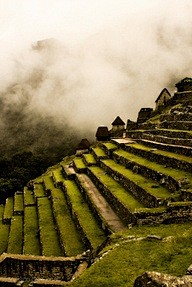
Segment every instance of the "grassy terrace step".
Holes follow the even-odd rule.
[[[154,149],[152,149],[149,147],[136,143],[132,143],[134,144],[127,144],[122,148],[127,151],[137,155],[145,157],[153,161],[157,162],[166,166],[177,168],[187,171],[192,170],[192,158],[183,155],[177,154],[171,152]]]
[[[31,206],[35,205],[35,203],[34,192],[29,189],[26,187],[24,187],[24,206]]]
[[[48,198],[46,197],[39,197],[37,199],[38,217],[39,221],[40,239],[41,245],[42,255],[47,256],[59,256],[63,255],[63,253],[60,247],[59,241],[57,233],[55,226],[53,217],[51,204]]]
[[[47,175],[43,177],[43,187],[45,191],[45,194],[49,195],[52,189],[55,188],[53,180],[51,175],[49,174],[47,174]]]
[[[0,220],[1,218],[0,223],[0,254],[3,254],[1,253],[6,252],[7,248],[8,237],[9,233],[9,225],[3,224],[2,219],[4,211],[4,206],[2,205],[0,205]]]
[[[9,235],[8,244],[7,253],[18,254],[22,254],[23,252],[23,216],[19,215],[17,216],[13,216],[11,222],[10,231]]]
[[[40,182],[41,183],[34,183],[34,195],[36,199],[40,197],[45,197],[46,196],[43,186],[44,185]]]
[[[11,219],[13,215],[13,197],[10,197],[6,199],[5,208],[4,207],[3,218],[3,223],[9,223],[7,224],[11,223]]]
[[[39,238],[39,228],[38,223],[37,210],[35,205],[31,206],[27,206],[25,207],[24,220],[24,242],[23,253],[26,255],[41,255],[40,245]]]
[[[51,197],[54,215],[60,237],[60,241],[64,249],[66,257],[67,256],[75,256],[75,255],[83,253],[84,250],[85,252],[85,247],[83,243],[79,233],[76,228],[74,221],[73,221],[69,211],[65,197],[63,191],[59,188],[51,190]]]
[[[127,135],[133,138],[137,138],[142,137],[142,135],[143,133],[156,135],[159,136],[163,136],[172,138],[183,139],[192,139],[192,131],[167,129],[163,129],[157,128],[159,129],[151,130],[141,130],[129,131],[128,130]]]
[[[101,166],[116,177],[116,180],[120,182],[126,188],[131,191],[134,195],[135,196],[148,207],[156,207],[163,204],[168,200],[170,200],[175,197],[175,196],[170,193],[167,189],[159,185],[154,181],[146,178],[139,174],[134,173],[130,170],[127,169],[123,166],[119,164],[112,160],[103,160]]]
[[[158,179],[159,183],[161,183],[161,182],[168,187],[171,191],[175,191],[179,189],[180,187],[188,189],[192,189],[192,177],[191,173],[177,169],[173,169],[172,167],[166,167],[163,165],[151,161],[146,158],[127,152],[121,149],[119,149],[113,153],[114,157],[114,159],[121,163],[121,164],[125,165],[126,168],[129,168],[134,169],[135,165],[139,167],[137,171],[147,177]],[[182,182],[186,177],[189,181],[188,183]]]
[[[23,193],[17,193],[17,191],[14,195],[14,215],[23,215],[24,211],[24,206],[23,197]]]
[[[115,211],[119,216],[125,223],[131,223],[134,218],[132,218],[132,214],[135,210],[140,208],[144,208],[144,205],[140,202],[134,197],[133,196],[131,192],[129,192],[121,185],[104,171],[102,168],[98,167],[90,167],[88,170],[88,174],[107,200],[111,205]]]
[[[87,166],[95,165],[96,163],[96,161],[93,155],[91,154],[83,154],[83,158],[86,165]]]
[[[117,148],[118,149],[117,145],[113,144],[115,143],[109,142],[105,142],[101,144],[102,146],[102,147],[108,156],[111,157],[113,150],[114,152]]]
[[[147,132],[146,130],[141,136],[142,139],[151,140],[156,142],[168,144],[173,145],[187,146],[188,146],[192,147],[192,139],[188,139],[178,138],[170,137],[161,135],[157,135],[148,133]]]
[[[67,198],[68,203],[71,207],[71,211],[74,217],[74,215],[76,215],[79,225],[80,231],[86,236],[84,237],[86,245],[92,245],[88,247],[90,248],[91,247],[95,250],[105,241],[106,237],[103,231],[99,227],[95,218],[92,213],[87,204],[84,200],[77,186],[73,181],[68,180],[64,181],[65,190]]]
[[[61,186],[64,179],[63,174],[63,170],[61,166],[60,167],[56,169],[52,172],[52,176],[55,187],[57,187]]]
[[[86,166],[82,158],[78,157],[76,157],[73,161],[73,165],[76,172],[85,172],[86,170]]]
[[[140,139],[136,141],[147,146],[158,149],[168,151],[168,152],[170,151],[175,153],[180,154],[187,156],[192,156],[192,147],[178,145],[174,144],[170,144],[157,142],[154,140],[142,139]]]
[[[108,156],[107,155],[101,147],[93,147],[92,150],[93,154],[97,161],[101,160],[102,159],[108,158]]]

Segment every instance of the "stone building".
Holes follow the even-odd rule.
[[[109,132],[108,127],[104,126],[99,126],[101,127],[98,127],[96,134],[97,141],[108,141],[110,139],[110,135]]]
[[[152,108],[141,108],[138,114],[137,123],[139,124],[143,123],[148,120],[151,116],[151,114],[153,110]]]
[[[189,78],[187,77],[183,79],[175,85],[177,89],[177,92],[179,92],[192,91],[192,78]]]
[[[125,129],[125,124],[123,120],[118,116],[116,118],[112,123],[112,132],[123,130]]]
[[[126,130],[129,131],[129,130],[133,130],[137,129],[137,123],[133,121],[132,122],[129,118],[127,121],[127,123]]]
[[[88,139],[85,138],[81,140],[81,141],[76,148],[76,154],[81,154],[87,152],[89,152],[90,142],[89,143]]]
[[[155,110],[159,110],[161,108],[165,106],[170,99],[171,98],[171,94],[169,92],[165,87],[161,92],[157,98],[155,102],[156,105]]]

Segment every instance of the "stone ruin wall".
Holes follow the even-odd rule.
[[[86,258],[82,256],[73,257],[69,258],[63,257],[55,257],[33,256],[17,255],[3,254],[0,258],[0,277],[6,277],[19,278],[25,280],[29,280],[39,279],[43,278],[53,280],[59,280],[67,282],[70,281],[77,270],[82,263],[86,262]]]

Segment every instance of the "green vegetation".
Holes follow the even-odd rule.
[[[13,212],[13,197],[10,197],[6,199],[6,202],[4,210],[3,219],[6,220],[10,220],[12,218]]]
[[[43,188],[43,184],[38,182],[34,184],[34,194],[36,198],[43,197],[45,196],[45,193]]]
[[[44,177],[44,181],[43,179],[45,190],[48,191],[49,190],[50,191],[55,188],[54,185],[52,178],[49,174],[45,176]]]
[[[23,194],[24,193],[15,193],[14,198],[14,213],[20,213],[22,212],[23,214],[24,209]]]
[[[107,150],[116,150],[118,148],[115,144],[110,142],[106,142],[106,143],[101,144],[107,148]]]
[[[166,167],[155,162],[152,162],[149,160],[140,156],[135,155],[131,153],[125,151],[121,149],[118,150],[113,153],[115,154],[126,159],[127,160],[133,162],[137,164],[137,163],[143,166],[151,169],[159,173],[161,173],[171,177],[178,181],[182,179],[182,178],[186,178],[189,180],[188,187],[192,187],[192,176],[190,172],[188,172],[172,168],[173,167]]]
[[[24,206],[34,205],[35,203],[35,201],[33,191],[29,190],[26,186],[24,189]]]
[[[107,156],[103,149],[99,147],[94,147],[96,148],[92,148],[93,151],[97,158],[103,158],[107,157]]]
[[[62,183],[64,179],[63,176],[62,172],[62,168],[60,165],[60,167],[54,170],[52,174],[53,176],[54,181],[58,184],[58,183]]]
[[[2,223],[2,221],[1,219],[0,221],[0,254],[3,254],[1,253],[6,252],[8,240],[9,230],[9,225],[5,224]],[[0,205],[0,218],[2,219],[2,218],[4,211],[4,206],[2,205]]]
[[[135,183],[136,185],[140,187],[146,191],[150,194],[158,198],[160,198],[164,199],[174,197],[174,195],[171,195],[169,191],[166,188],[159,185],[154,181],[146,178],[139,174],[134,173],[130,170],[127,169],[123,166],[119,164],[118,164],[112,160],[108,159],[110,160],[104,160],[102,161],[105,165],[109,167],[113,170],[120,173],[121,174],[126,178],[131,181]]]
[[[47,197],[37,198],[37,203],[39,218],[40,239],[42,246],[42,252],[44,256],[60,256],[62,255],[62,251],[61,251],[59,242],[53,218],[52,210],[50,202],[48,198]]]
[[[81,238],[79,233],[76,228],[74,222],[71,217],[66,201],[63,191],[60,189],[54,189],[51,191],[53,210],[54,214],[57,225],[59,229],[60,236],[60,240],[64,248],[66,256],[74,256],[81,253],[86,250],[85,249]]]
[[[135,279],[146,271],[155,271],[177,276],[183,276],[191,263],[192,252],[191,245],[192,228],[190,223],[180,224],[136,227],[129,230],[111,235],[111,244],[104,249],[102,253],[108,252],[102,259],[85,271],[83,275],[72,284],[73,287],[81,286],[82,287],[94,286],[113,287],[132,287]],[[158,236],[166,237],[162,240],[149,239],[141,240],[135,240],[131,241],[131,236],[141,237],[154,234]]]
[[[79,221],[85,232],[94,249],[98,249],[97,248],[105,239],[106,238],[103,231],[98,226],[97,222],[87,204],[84,200],[78,188],[74,182],[69,180],[65,180],[64,183],[66,190],[68,196],[69,196],[73,211],[77,214]]]
[[[9,235],[8,244],[7,253],[18,254],[22,254],[23,244],[23,216],[18,215],[12,217],[10,231]]]
[[[83,157],[85,160],[87,164],[88,165],[92,165],[96,164],[96,161],[93,155],[91,154],[84,154]]]
[[[146,151],[151,152],[158,155],[162,155],[168,157],[168,158],[172,158],[183,161],[188,163],[192,163],[192,158],[190,158],[190,157],[179,154],[178,154],[171,152],[161,150],[153,149],[144,145],[136,143],[132,143],[134,144],[129,145],[133,148],[137,150],[137,149]],[[128,145],[129,144],[125,145],[128,146]]]
[[[140,208],[144,207],[143,204],[138,201],[133,197],[131,193],[126,190],[116,181],[113,178],[106,174],[104,170],[98,167],[89,167],[90,171],[98,178],[100,182],[106,186],[117,199],[121,202],[131,211],[136,211],[134,210]]]
[[[74,160],[74,164],[78,170],[81,169],[85,169],[86,167],[85,163],[84,163],[82,158],[80,158],[76,157]]]
[[[39,238],[38,231],[39,225],[38,227],[38,222],[36,206],[27,206],[26,208],[25,206],[24,221],[24,246],[23,250],[24,254],[33,255],[41,255]]]

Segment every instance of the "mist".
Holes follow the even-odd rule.
[[[2,22],[2,46],[0,50],[0,100],[1,106],[0,123],[2,144],[1,151],[10,146],[23,148],[29,146],[36,151],[39,147],[55,146],[60,141],[69,141],[77,135],[78,138],[88,136],[93,140],[97,126],[102,125],[110,126],[115,117],[119,115],[126,122],[128,118],[132,120],[136,120],[139,109],[143,107],[154,107],[154,103],[163,88],[168,88],[172,95],[175,90],[175,84],[184,77],[191,77],[192,55],[191,47],[192,43],[192,2],[187,0],[181,1],[174,0],[162,1],[51,1],[25,1],[17,0],[16,3],[20,5],[20,9],[10,8],[13,1],[6,1]]]

